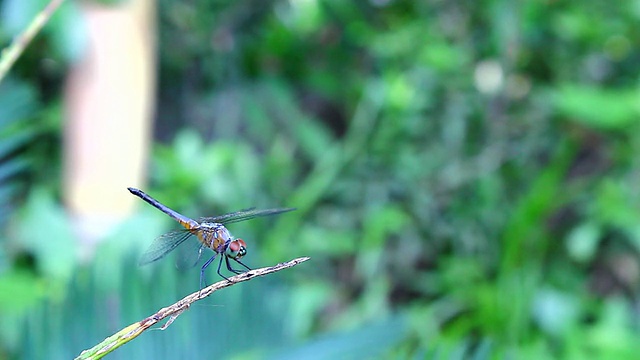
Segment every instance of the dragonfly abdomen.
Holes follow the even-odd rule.
[[[137,196],[179,222],[181,225],[187,229],[192,229],[196,228],[199,224],[194,220],[187,217],[173,210],[162,204],[158,201],[152,197],[140,190],[135,188],[130,187],[126,189],[128,189],[132,194]]]

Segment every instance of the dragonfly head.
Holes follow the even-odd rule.
[[[246,243],[241,239],[237,239],[235,240],[230,242],[226,250],[226,255],[234,259],[240,259],[244,256],[245,256],[247,252],[246,247]]]

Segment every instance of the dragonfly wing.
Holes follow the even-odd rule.
[[[177,230],[165,234],[155,239],[148,249],[143,254],[139,260],[138,265],[144,265],[156,261],[162,258],[181,244],[185,242],[192,234],[191,232],[184,230]]]
[[[258,217],[269,216],[291,211],[295,210],[295,208],[282,208],[270,209],[258,210],[254,208],[250,208],[219,216],[213,217],[209,217],[201,218],[199,222],[214,222],[224,224],[234,223]]]
[[[187,242],[183,245],[179,247],[177,251],[178,255],[176,261],[176,267],[180,270],[187,270],[193,267],[197,264],[200,259],[202,255],[207,249],[200,241],[193,240]]]

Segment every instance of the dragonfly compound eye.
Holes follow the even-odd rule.
[[[229,244],[229,245],[227,249],[227,255],[232,258],[237,259],[239,259],[246,255],[247,251],[246,248],[246,244],[242,239],[238,239],[233,241]]]

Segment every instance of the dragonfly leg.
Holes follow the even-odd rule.
[[[218,254],[219,253],[215,253],[210,259],[206,261],[204,265],[202,266],[200,276],[200,288],[201,290],[204,286],[203,285],[205,281],[205,271],[206,269],[216,257]],[[218,268],[219,269],[219,265]],[[219,274],[219,270],[218,271]]]
[[[252,269],[239,260],[237,259],[233,259],[237,262],[243,266],[248,270],[251,271],[249,270],[253,270]]]
[[[236,274],[239,274],[243,272],[232,268],[230,263],[229,261],[229,257],[225,257],[226,265],[228,270]]]
[[[218,265],[217,271],[218,275],[219,275],[228,281],[230,281],[226,276],[222,275],[222,273],[220,271],[222,263],[222,258],[225,257],[223,258],[227,259],[227,257],[223,255],[222,254]],[[228,260],[226,260],[227,262],[228,264]]]

